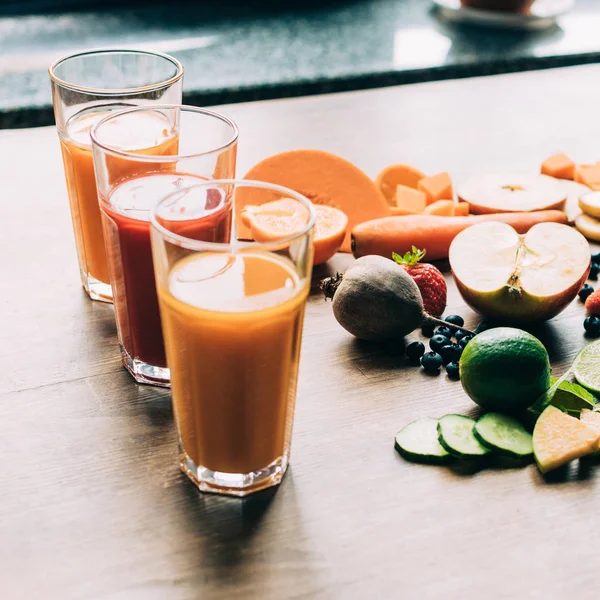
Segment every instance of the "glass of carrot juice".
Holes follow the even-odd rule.
[[[235,171],[238,131],[234,123],[218,113],[194,107],[166,105],[141,106],[111,113],[93,127],[91,135],[97,186],[111,282],[114,296],[115,314],[123,364],[138,382],[166,386],[170,385],[170,376],[165,353],[152,258],[149,217],[151,208],[170,193],[216,177],[234,177]],[[185,234],[198,240],[222,242],[230,238],[232,206],[216,195],[211,201],[195,206],[194,218],[178,222]],[[177,140],[177,153],[166,155],[149,154],[144,150],[122,150],[123,147],[141,148],[147,146],[147,137],[155,133],[151,128],[139,130],[134,125],[142,121],[162,120],[164,127],[153,142],[157,144]]]
[[[112,294],[93,166],[90,136],[90,130],[107,112],[133,105],[159,103],[180,104],[182,96],[183,67],[177,60],[165,54],[132,50],[94,50],[75,54],[60,59],[49,67],[52,90],[55,119],[61,145],[72,219],[83,287],[92,299],[111,302]],[[131,138],[121,138],[120,142],[125,149],[138,149],[148,154],[177,154],[177,137],[165,138],[160,135],[166,124],[162,118],[152,118],[142,115],[137,122],[131,122],[132,132]]]
[[[160,202],[151,212],[151,235],[157,286],[168,362],[171,372],[172,397],[178,430],[181,468],[200,490],[240,496],[279,484],[288,466],[305,305],[310,286],[313,255],[313,230],[316,213],[311,203],[300,194],[276,185],[246,180],[223,180],[208,182],[173,193]],[[263,204],[275,198],[297,202],[299,216],[293,230],[281,229],[264,242],[237,240],[236,232],[242,206]],[[218,243],[200,241],[185,231],[184,224],[192,222],[207,203],[232,206],[233,222],[229,239]]]

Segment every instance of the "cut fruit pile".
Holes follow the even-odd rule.
[[[241,221],[248,228],[253,239],[258,242],[272,242],[293,235],[301,230],[308,223],[308,212],[302,204],[296,200],[289,198],[284,198],[259,205],[246,205],[240,213]],[[329,206],[317,206],[315,207],[317,215],[314,233],[314,264],[319,265],[330,259],[340,248],[344,239],[348,222],[346,215],[341,211]]]

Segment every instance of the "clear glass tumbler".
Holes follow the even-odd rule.
[[[95,50],[71,55],[60,59],[49,67],[56,124],[61,144],[66,180],[83,287],[92,299],[111,302],[112,296],[93,167],[90,137],[90,128],[110,111],[134,105],[159,103],[180,104],[182,96],[183,67],[177,60],[165,54],[132,50]],[[157,121],[140,123],[137,128],[148,128],[147,137],[137,140],[123,137],[114,141],[127,149],[140,149],[149,154],[170,153],[173,147],[167,145],[152,145],[153,137],[162,123]]]
[[[313,257],[313,231],[316,213],[311,203],[301,195],[285,188],[264,182],[225,180],[208,182],[168,195],[151,213],[153,257],[168,361],[171,371],[172,396],[179,438],[181,468],[201,491],[242,496],[279,483],[288,467],[305,304],[309,292]],[[274,200],[292,202],[296,215],[293,229],[282,227],[275,210],[275,228],[263,242],[237,240],[237,221],[248,215],[248,205],[259,206]],[[200,241],[185,231],[207,205],[232,205],[233,225],[229,239],[217,244]]]
[[[238,134],[237,126],[224,116],[208,110],[187,106],[158,105],[150,107],[137,107],[111,113],[93,127],[91,134],[96,177],[110,276],[114,297],[115,312],[123,364],[138,382],[169,386],[170,378],[165,353],[152,259],[149,216],[151,208],[169,193],[218,177],[234,177]],[[229,240],[231,224],[231,205],[215,202],[198,209],[193,222],[182,223],[196,239],[218,242]],[[123,150],[121,143],[114,143],[126,138],[128,147],[143,148],[148,146],[170,148],[162,153]],[[139,125],[160,122],[161,126],[157,128]]]

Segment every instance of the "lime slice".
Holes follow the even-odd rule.
[[[600,340],[593,343],[588,344],[577,356],[572,367],[574,376],[578,383],[582,385],[589,390],[595,393],[600,393]]]

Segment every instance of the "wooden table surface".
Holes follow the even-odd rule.
[[[575,464],[564,477],[543,479],[534,466],[513,470],[483,470],[475,473],[408,464],[393,449],[394,432],[413,419],[473,410],[459,383],[405,365],[399,349],[357,343],[336,324],[329,305],[315,291],[307,307],[291,467],[280,488],[240,500],[200,494],[177,468],[176,436],[168,392],[136,385],[120,365],[112,306],[89,302],[80,287],[58,142],[53,128],[0,132],[2,215],[0,222],[1,287],[0,464],[0,599],[131,599],[443,598],[593,598],[598,594],[597,549],[600,536],[600,470]],[[600,160],[600,67],[580,68],[427,84],[347,94],[221,107],[240,126],[240,175],[262,157],[291,148],[316,147],[341,154],[374,176],[386,164],[405,161],[429,172],[449,170],[457,179],[474,171],[537,169],[545,156],[563,150],[581,162]],[[538,331],[550,351],[556,375],[563,373],[583,344],[583,306],[578,302]],[[463,314],[470,326],[478,322],[450,284],[448,312]],[[352,259],[343,255],[328,269],[342,268]]]

